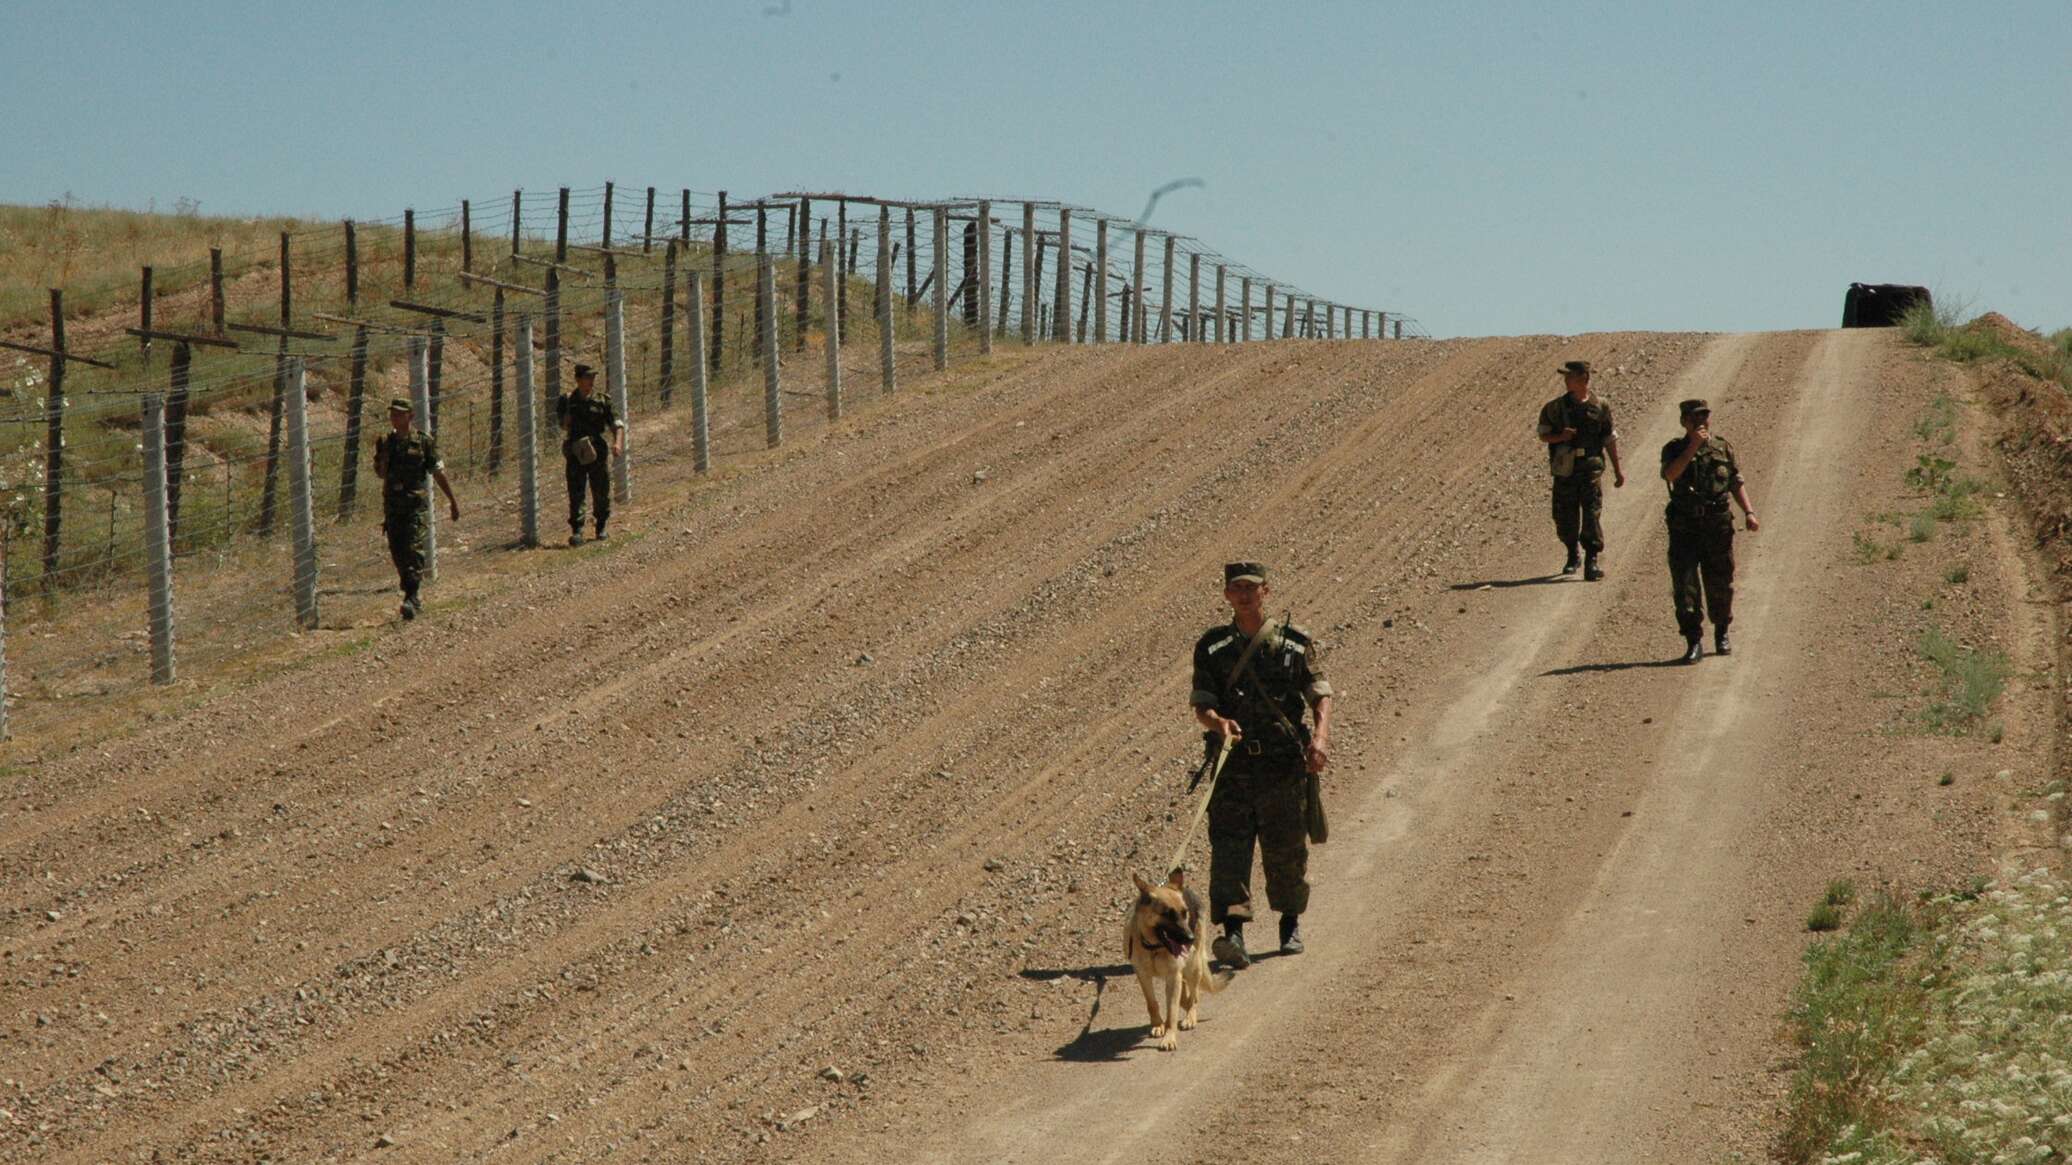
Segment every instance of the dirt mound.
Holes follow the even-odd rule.
[[[2038,357],[2047,357],[2053,354],[2053,347],[2049,341],[2035,332],[2024,328],[1997,312],[1988,311],[1963,326],[1967,330],[1985,334]]]

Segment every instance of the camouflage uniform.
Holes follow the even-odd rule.
[[[1216,924],[1241,923],[1252,919],[1250,887],[1254,842],[1261,852],[1269,905],[1284,915],[1300,915],[1307,907],[1306,751],[1310,736],[1302,718],[1309,700],[1333,695],[1313,655],[1313,641],[1306,631],[1291,625],[1252,654],[1244,680],[1233,673],[1250,639],[1232,623],[1208,630],[1194,646],[1192,704],[1237,721],[1243,734],[1219,778],[1207,811],[1211,854],[1211,921]],[[1291,737],[1269,706],[1276,706],[1299,734]]]
[[[430,474],[443,469],[434,437],[414,428],[406,434],[391,432],[381,437],[379,455],[385,471],[383,477],[383,524],[392,560],[396,568],[405,598],[415,599],[426,563],[429,538]]]
[[[1687,642],[1699,640],[1705,615],[1709,614],[1716,634],[1725,630],[1732,619],[1734,561],[1732,547],[1735,529],[1729,501],[1743,480],[1731,445],[1722,437],[1712,435],[1675,482],[1669,484],[1669,501],[1665,514],[1668,530],[1668,556],[1677,622]],[[1664,468],[1680,457],[1689,439],[1683,436],[1665,443],[1660,456]]]
[[[585,488],[594,504],[596,531],[603,535],[610,516],[611,502],[610,462],[612,434],[622,426],[610,402],[594,393],[589,396],[573,394],[562,397],[557,413],[567,432],[562,447],[565,460],[565,476],[569,501],[568,520],[572,533],[580,534],[585,515]],[[581,439],[593,440],[598,455],[589,465],[581,464],[574,452],[574,442]]]
[[[1605,467],[1604,445],[1617,436],[1611,406],[1595,393],[1587,401],[1578,403],[1565,391],[1542,407],[1536,430],[1543,437],[1574,427],[1577,435],[1570,441],[1548,446],[1552,479],[1552,515],[1559,538],[1572,553],[1579,547],[1593,556],[1603,551],[1601,478]]]

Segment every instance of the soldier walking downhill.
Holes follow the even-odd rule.
[[[563,448],[569,503],[570,546],[581,545],[586,490],[594,507],[596,539],[608,539],[607,527],[611,505],[611,486],[607,453],[614,457],[623,455],[624,427],[609,401],[596,395],[594,368],[578,363],[573,370],[576,382],[576,393],[562,397],[557,412],[565,434]]]
[[[1614,473],[1615,489],[1625,483],[1611,406],[1590,390],[1592,367],[1588,361],[1570,360],[1559,369],[1566,391],[1542,406],[1537,423],[1538,438],[1548,446],[1552,479],[1552,512],[1557,534],[1568,551],[1561,575],[1571,575],[1582,565],[1586,581],[1598,581],[1604,577],[1600,561],[1604,544],[1601,526],[1602,498],[1601,479],[1607,456]],[[1579,562],[1579,548],[1588,558]]]
[[[403,600],[399,613],[404,620],[413,620],[420,610],[419,590],[429,544],[429,492],[426,478],[434,479],[448,501],[452,520],[460,519],[460,509],[447,478],[433,436],[413,427],[414,411],[410,401],[399,397],[389,401],[390,431],[375,444],[374,471],[383,481],[383,524],[392,561],[398,571]]]
[[[1724,438],[1710,434],[1710,410],[1705,399],[1687,399],[1678,405],[1685,436],[1665,443],[1661,452],[1661,475],[1670,490],[1665,516],[1668,530],[1668,556],[1676,616],[1687,645],[1683,663],[1696,663],[1702,656],[1701,638],[1704,618],[1709,613],[1713,626],[1715,653],[1730,655],[1729,626],[1732,620],[1734,562],[1732,549],[1734,526],[1729,497],[1741,505],[1750,534],[1760,529],[1732,448]]]
[[[1294,625],[1268,625],[1264,611],[1270,591],[1262,564],[1243,562],[1225,565],[1224,597],[1233,610],[1233,621],[1203,633],[1194,648],[1191,704],[1202,728],[1236,742],[1207,805],[1211,858],[1211,922],[1224,928],[1211,950],[1224,964],[1242,969],[1250,963],[1242,932],[1252,915],[1250,884],[1255,842],[1262,854],[1268,902],[1280,915],[1280,951],[1287,955],[1303,952],[1300,918],[1308,903],[1307,773],[1321,773],[1327,764],[1333,690],[1321,672],[1310,636]],[[1302,723],[1305,707],[1313,714],[1314,727]]]

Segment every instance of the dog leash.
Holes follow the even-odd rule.
[[[1184,855],[1196,830],[1199,826],[1214,792],[1220,774],[1235,744],[1234,738],[1224,735],[1222,745],[1214,762],[1195,812],[1172,858],[1164,868],[1169,872],[1180,867]]]

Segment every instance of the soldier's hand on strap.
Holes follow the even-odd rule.
[[[1225,738],[1234,742],[1242,739],[1242,731],[1239,725],[1235,720],[1211,713],[1218,721],[1217,731]]]
[[[1328,765],[1329,759],[1328,745],[1320,740],[1312,740],[1306,749],[1306,763],[1307,771],[1311,773],[1322,773]]]

